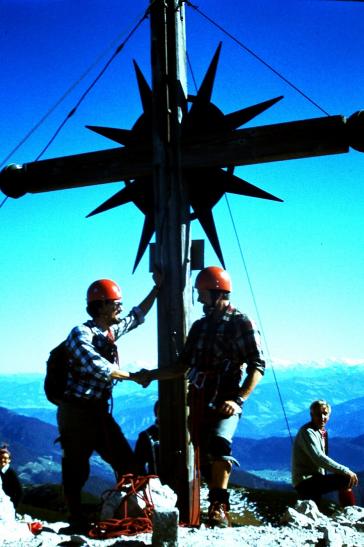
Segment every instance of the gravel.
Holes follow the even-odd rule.
[[[313,502],[298,502],[294,508],[288,508],[279,525],[270,523],[260,514],[257,505],[248,501],[243,489],[236,489],[231,496],[231,512],[235,515],[248,514],[255,524],[235,525],[226,529],[209,529],[203,524],[198,528],[178,527],[178,545],[185,547],[223,547],[295,547],[301,546],[364,547],[364,509],[360,507],[351,507],[333,514],[330,518],[320,513]],[[104,546],[148,546],[156,544],[151,533],[143,533],[130,537],[122,536],[114,539],[96,540],[80,535],[68,536],[57,532],[68,524],[59,522],[55,523],[43,522],[43,530],[37,537],[30,533],[27,523],[32,521],[31,517],[25,515],[12,524],[0,522],[0,539],[2,547],[35,547],[76,546],[81,545],[93,547]],[[207,507],[207,490],[202,488],[201,497],[201,508],[204,513]],[[170,547],[177,544],[159,543],[159,546]]]

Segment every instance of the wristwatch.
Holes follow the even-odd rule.
[[[244,400],[241,396],[237,396],[234,400],[240,407],[242,407],[245,401]]]

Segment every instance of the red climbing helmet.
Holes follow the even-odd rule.
[[[108,279],[102,279],[93,282],[90,286],[87,291],[87,303],[90,303],[94,301],[113,300],[121,300],[122,296],[121,290],[119,286],[113,281]]]
[[[208,267],[200,271],[196,278],[195,284],[195,288],[202,290],[219,290],[225,292],[231,292],[232,288],[231,280],[229,274],[223,269],[219,267],[213,266]]]

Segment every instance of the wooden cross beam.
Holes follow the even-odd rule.
[[[347,118],[340,115],[316,118],[236,130],[231,134],[216,134],[203,142],[185,143],[181,151],[181,169],[238,166],[334,154],[347,153],[351,147],[359,151],[364,151],[364,112],[360,111]],[[151,147],[115,148],[101,151],[68,156],[22,164],[13,164],[3,169],[0,175],[0,189],[6,195],[13,198],[18,198],[28,193],[36,193],[60,190],[132,179],[142,176],[152,176],[153,166],[153,156]]]

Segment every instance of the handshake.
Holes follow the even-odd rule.
[[[153,370],[142,369],[139,371],[134,373],[130,373],[129,379],[141,385],[145,388],[148,387],[151,382],[156,378]]]
[[[140,371],[133,373],[119,370],[112,373],[111,377],[119,380],[123,380],[125,379],[134,381],[139,384],[146,388],[154,380],[166,380],[175,379],[184,376],[187,369],[187,367],[178,364],[162,368],[156,368],[152,370],[142,369]]]

